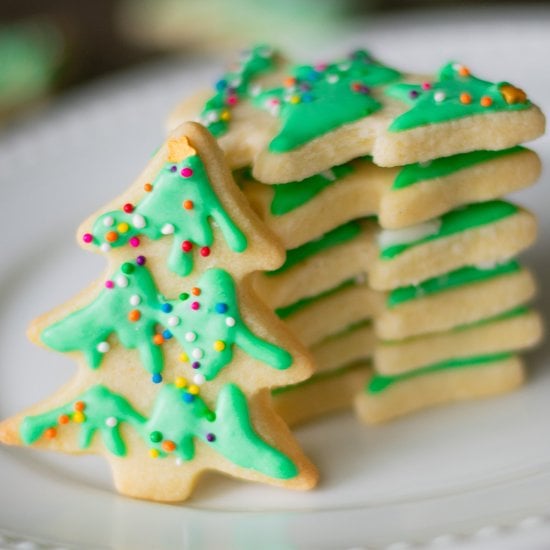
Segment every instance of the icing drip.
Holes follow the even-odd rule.
[[[240,316],[234,281],[228,273],[220,269],[209,269],[200,279],[198,285],[181,294],[178,299],[166,299],[159,294],[153,279],[146,267],[125,262],[93,302],[44,330],[40,336],[46,345],[60,352],[82,351],[90,368],[98,368],[110,347],[107,339],[114,333],[125,348],[138,350],[144,368],[153,374],[153,382],[160,382],[164,363],[162,344],[173,337],[186,351],[182,359],[204,376],[206,380],[211,380],[227,365],[232,361],[234,344],[238,346],[251,356],[277,369],[285,369],[291,366],[292,359],[288,352],[258,337],[250,331]]]
[[[298,471],[294,463],[282,453],[266,443],[257,433],[252,425],[246,399],[242,391],[235,384],[225,384],[219,393],[216,410],[212,412],[202,398],[192,393],[186,382],[180,379],[174,384],[165,384],[157,395],[151,414],[148,418],[136,411],[126,399],[101,385],[94,386],[70,403],[40,415],[25,417],[20,428],[20,434],[24,444],[31,445],[44,436],[52,438],[67,424],[74,421],[80,428],[80,448],[85,449],[90,446],[95,435],[98,431],[107,450],[117,456],[126,456],[127,448],[120,431],[121,424],[126,423],[134,429],[149,447],[149,453],[152,458],[165,458],[170,456],[183,461],[193,460],[195,453],[195,439],[207,444],[236,465],[257,471],[273,478],[284,479],[295,477]]]

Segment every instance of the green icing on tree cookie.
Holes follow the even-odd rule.
[[[427,162],[410,164],[403,167],[398,173],[392,185],[392,189],[396,190],[408,187],[414,184],[432,179],[445,177],[449,175],[472,166],[486,162],[505,156],[521,152],[527,150],[523,147],[517,146],[505,150],[489,151],[483,150],[464,153],[437,159]]]
[[[215,84],[216,93],[207,100],[200,116],[201,121],[214,136],[218,137],[227,132],[229,122],[231,118],[231,110],[242,98],[255,93],[253,84],[255,79],[267,72],[275,68],[275,53],[271,48],[265,45],[259,45],[243,52],[240,59],[231,70],[225,73]]]
[[[243,252],[247,246],[247,238],[236,225],[219,200],[211,186],[205,167],[198,155],[190,155],[178,163],[167,162],[151,184],[146,184],[146,191],[150,191],[137,205],[125,204],[121,210],[105,213],[98,218],[93,227],[93,234],[84,234],[84,241],[100,246],[106,252],[112,247],[127,245],[139,247],[141,235],[153,240],[168,236],[174,239],[168,261],[169,269],[181,276],[187,276],[193,269],[193,250],[198,247],[201,256],[205,257],[209,255],[214,236],[211,226],[212,221],[217,224],[231,249],[236,252]]]
[[[391,259],[412,247],[426,243],[436,239],[447,237],[460,232],[480,226],[489,224],[517,213],[518,207],[510,203],[498,200],[479,203],[471,204],[444,214],[440,219],[441,223],[438,231],[419,240],[409,243],[392,245],[385,248],[381,248],[379,254],[381,259],[387,260]]]
[[[280,216],[288,213],[302,206],[311,200],[326,188],[332,185],[341,179],[354,172],[354,168],[350,162],[330,169],[301,181],[283,184],[279,184],[273,185],[273,197],[270,209],[271,213],[276,216]]]
[[[287,257],[285,262],[279,269],[264,273],[268,276],[273,276],[284,272],[301,262],[325,250],[352,240],[361,234],[361,227],[360,223],[356,221],[352,221],[333,230],[325,234],[319,238],[294,249],[287,251]]]
[[[158,393],[149,418],[137,412],[125,398],[100,385],[93,386],[73,402],[40,415],[25,417],[20,427],[20,435],[24,444],[31,445],[43,436],[53,438],[71,421],[80,427],[80,446],[83,450],[89,447],[95,434],[99,432],[108,451],[117,456],[126,456],[127,448],[120,431],[120,426],[125,423],[132,427],[149,447],[149,453],[152,458],[164,458],[172,456],[181,461],[191,461],[195,455],[195,439],[199,439],[236,465],[257,471],[270,477],[284,479],[295,477],[298,472],[296,465],[286,456],[266,443],[256,432],[251,422],[245,395],[235,384],[225,384],[218,395],[216,410],[212,412],[202,398],[192,392],[185,380],[181,379],[174,384],[165,384]]]
[[[292,69],[290,77],[286,78],[283,87],[267,90],[257,95],[253,100],[256,105],[266,109],[280,118],[280,129],[269,145],[269,150],[275,153],[280,153],[290,151],[345,124],[350,123],[374,113],[381,108],[381,104],[371,95],[371,88],[390,83],[400,77],[400,73],[375,61],[366,51],[358,50],[347,59],[338,62],[297,66]]]
[[[389,293],[387,298],[386,303],[389,308],[395,307],[404,302],[420,298],[436,293],[441,292],[465,285],[484,281],[499,276],[517,272],[521,269],[518,261],[509,261],[488,269],[483,269],[471,266],[467,266],[434,278],[426,280],[417,285],[396,288]]]
[[[115,334],[126,349],[137,349],[145,369],[153,374],[153,382],[161,382],[164,362],[161,344],[174,337],[185,352],[184,360],[189,361],[194,369],[207,380],[213,379],[233,359],[233,346],[236,345],[252,357],[277,369],[287,369],[293,361],[288,352],[258,337],[250,331],[240,316],[235,284],[232,278],[226,271],[219,269],[208,269],[200,279],[197,286],[183,291],[177,299],[166,299],[160,295],[154,281],[146,267],[127,262],[123,264],[93,302],[44,330],[41,335],[42,341],[48,346],[60,352],[79,351],[83,353],[89,366],[95,369],[101,364],[104,354],[110,350],[109,336]]]
[[[401,131],[429,124],[438,123],[469,116],[492,113],[502,111],[509,111],[525,109],[531,105],[524,92],[506,82],[493,83],[479,79],[471,75],[469,70],[465,66],[455,63],[449,63],[440,70],[437,81],[432,83],[412,84],[400,83],[389,86],[385,91],[386,94],[402,101],[409,105],[410,109],[394,119],[389,127],[389,131]]]
[[[451,359],[402,374],[393,376],[376,375],[372,377],[365,387],[366,393],[375,394],[380,393],[396,383],[417,377],[432,374],[441,371],[452,369],[470,367],[481,367],[491,363],[508,359],[512,357],[512,353],[500,353],[497,354]]]

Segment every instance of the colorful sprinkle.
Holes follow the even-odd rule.
[[[127,222],[122,222],[117,225],[117,229],[119,233],[123,234],[128,232],[130,228],[130,227]]]
[[[67,414],[63,414],[58,417],[58,423],[62,425],[68,424],[70,422],[70,418]]]
[[[186,392],[185,391],[182,395],[182,400],[187,403],[191,403],[193,402],[195,398],[193,394]]]
[[[105,287],[108,289],[113,289],[114,287],[115,286],[113,281],[112,280],[108,280],[106,281],[105,282]]]
[[[114,218],[111,216],[105,216],[103,219],[103,225],[106,227],[111,227],[114,223]]]
[[[215,441],[216,438],[214,434],[213,433],[209,433],[207,434],[206,435],[206,439],[208,442],[212,442]]]
[[[159,452],[157,449],[150,449],[149,452],[150,457],[153,458],[158,458],[160,453]]]
[[[145,218],[140,214],[134,214],[132,217],[132,224],[133,224],[135,228],[140,229],[144,228],[146,224]]]
[[[190,331],[186,333],[185,336],[186,341],[191,342],[195,341],[197,336],[195,332]]]
[[[159,431],[154,431],[150,433],[149,437],[151,441],[151,442],[156,443],[160,442],[163,438],[163,436],[161,432]]]
[[[213,345],[213,349],[219,352],[225,350],[226,346],[225,342],[224,342],[220,340],[216,340]]]
[[[176,316],[170,316],[167,321],[169,326],[173,327],[177,326],[180,322],[180,318]]]
[[[162,332],[163,339],[168,340],[172,338],[173,336],[172,332],[167,329]]]
[[[195,302],[197,301],[193,302],[192,302],[190,307],[191,307],[192,310],[198,310],[200,309],[200,305],[199,302]]]
[[[186,167],[182,168],[181,172],[180,172],[183,177],[188,178],[192,176],[193,174],[193,170],[189,167]]]
[[[164,343],[164,339],[162,335],[163,334],[155,334],[153,337],[153,343],[156,345],[161,345]]]
[[[140,320],[141,316],[141,314],[139,310],[131,310],[128,314],[128,318],[130,322],[136,322]]]
[[[196,373],[193,377],[193,382],[197,385],[199,386],[205,383],[206,380],[204,375],[200,373]]]
[[[206,257],[210,256],[211,250],[208,246],[205,246],[201,248],[200,251],[201,256]]]
[[[83,242],[87,244],[91,243],[93,240],[93,235],[89,233],[85,233],[82,237]]]
[[[118,419],[112,416],[107,418],[106,417],[105,423],[108,427],[113,428],[117,426],[118,424]]]
[[[175,229],[174,225],[170,223],[166,223],[161,229],[161,233],[164,235],[169,235],[174,233]]]
[[[217,303],[215,306],[215,311],[220,314],[223,314],[227,312],[228,310],[228,305],[225,303]]]
[[[199,296],[201,293],[201,292],[200,288],[196,287],[194,287],[191,289],[191,293],[195,296]]]
[[[179,299],[182,301],[184,301],[188,299],[190,295],[187,293],[184,292],[179,295]]]
[[[128,278],[123,275],[119,275],[115,280],[117,286],[121,288],[125,288],[127,287],[129,283]]]
[[[103,353],[103,354],[106,353],[110,351],[110,346],[108,342],[104,341],[98,344],[96,348],[98,352]]]
[[[142,301],[140,296],[137,294],[135,294],[131,296],[129,300],[130,305],[135,306],[139,305],[141,302]]]
[[[72,414],[72,420],[76,423],[83,423],[86,419],[85,415],[80,411],[78,410]]]
[[[81,401],[77,401],[76,403],[75,401],[74,407],[73,407],[75,411],[84,411],[86,407],[86,405],[85,403]]]
[[[129,203],[125,203],[127,204],[124,204],[123,208],[122,208],[125,213],[132,213],[134,209],[134,208],[133,204]]]
[[[163,303],[161,306],[161,310],[165,313],[169,313],[171,312],[173,308],[171,304],[167,303]]]
[[[460,102],[464,104],[470,104],[472,101],[472,95],[467,92],[462,92],[459,97],[460,98]]]
[[[153,185],[150,183],[146,183],[145,185],[144,183],[144,188],[145,192],[151,192],[153,189]]]
[[[57,429],[55,427],[51,427],[47,429],[46,429],[44,433],[45,437],[49,439],[52,439],[56,437],[57,433]]]
[[[129,262],[124,262],[121,267],[121,271],[125,274],[130,274],[134,272],[135,267]]]
[[[236,322],[234,318],[232,317],[227,317],[225,321],[226,325],[230,327],[231,327],[235,326]]]
[[[156,373],[154,374],[153,374],[151,379],[154,384],[158,384],[162,382],[163,378],[161,374],[160,373]]]
[[[173,441],[167,440],[162,442],[162,449],[166,452],[172,452],[176,449],[176,445]]]
[[[140,245],[140,241],[139,237],[135,236],[134,236],[129,239],[129,243],[132,247],[136,248]]]
[[[175,386],[179,389],[181,389],[187,386],[187,380],[183,377],[176,377],[175,382]]]
[[[192,395],[197,395],[200,393],[200,389],[197,385],[191,384],[193,385],[190,385],[187,391]]]
[[[480,104],[484,107],[489,107],[492,105],[493,101],[491,97],[487,96],[483,96],[480,101]]]
[[[185,352],[181,352],[179,356],[179,361],[182,362],[188,362],[189,359],[187,354]]]
[[[193,201],[191,200],[185,200],[182,205],[184,209],[189,210],[193,209],[194,205]]]
[[[192,250],[193,246],[193,245],[190,241],[186,240],[184,242],[183,240],[181,247],[184,252],[189,252]]]
[[[105,240],[109,242],[114,242],[118,240],[118,233],[114,231],[110,231],[105,234]]]
[[[136,264],[142,266],[146,263],[146,259],[145,256],[141,256],[141,255],[136,258]]]

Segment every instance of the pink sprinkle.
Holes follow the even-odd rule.
[[[229,96],[226,101],[228,105],[235,105],[237,104],[238,100],[237,96],[233,95],[231,96]]]
[[[429,82],[423,82],[421,85],[421,86],[423,90],[427,90],[431,89],[432,86],[431,85]]]
[[[133,247],[137,247],[140,245],[140,241],[138,237],[132,237],[131,239],[130,237],[129,244]]]
[[[193,175],[193,171],[192,169],[188,167],[184,167],[181,171],[181,175],[186,178],[190,177]]]
[[[280,100],[275,98],[272,99],[270,99],[269,102],[271,105],[278,105],[280,104]]]
[[[314,66],[314,67],[316,71],[320,72],[324,71],[327,67],[327,63],[319,63]]]
[[[89,233],[85,233],[82,238],[84,243],[91,243],[93,240],[93,235]]]
[[[108,281],[105,281],[105,287],[109,289],[115,288],[114,287],[114,282],[110,280],[106,280]]]
[[[193,310],[197,310],[201,307],[200,306],[199,302],[195,302],[197,301],[191,303],[191,309]]]

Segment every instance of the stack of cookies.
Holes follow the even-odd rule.
[[[448,62],[433,78],[404,74],[373,59],[367,51],[355,51],[346,59],[312,65],[291,65],[280,59],[269,47],[260,46],[248,51],[216,84],[216,90],[184,101],[171,115],[170,126],[196,116],[216,136],[254,210],[279,237],[288,252],[284,267],[258,276],[255,289],[315,355],[317,374],[297,386],[277,389],[273,397],[278,410],[291,424],[350,404],[355,393],[358,415],[367,422],[378,422],[437,403],[498,393],[514,388],[523,380],[523,367],[514,353],[536,344],[543,335],[539,315],[525,306],[535,293],[534,277],[513,258],[535,240],[536,222],[532,214],[500,197],[534,183],[541,173],[537,154],[519,145],[543,134],[544,117],[522,90],[506,82],[493,83],[474,77],[464,65]]]

